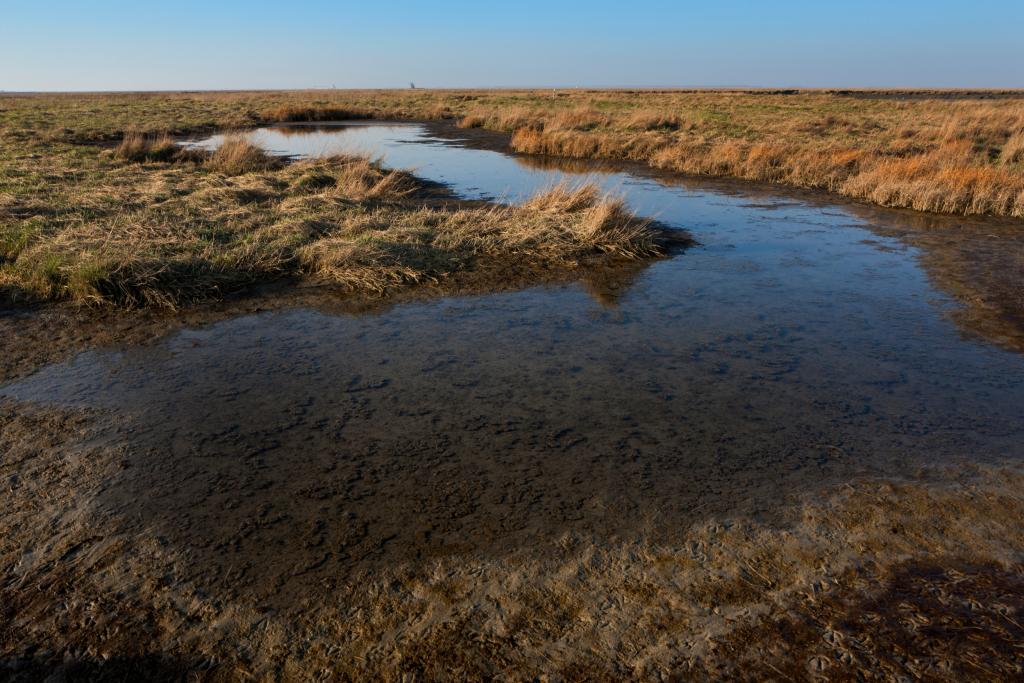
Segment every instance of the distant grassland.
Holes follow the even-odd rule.
[[[327,90],[289,92],[42,96],[0,99],[0,121],[8,134],[43,135],[62,141],[110,140],[128,127],[175,132],[253,125],[260,122],[328,120],[342,118],[455,119],[464,127],[480,127],[512,133],[511,147],[516,151],[584,158],[629,159],[684,173],[734,177],[820,189],[881,205],[945,213],[1024,217],[1024,91],[991,92],[719,91],[458,90],[355,91]]]

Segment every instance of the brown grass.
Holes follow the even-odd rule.
[[[179,156],[182,150],[167,133],[156,135],[147,135],[139,131],[132,130],[125,133],[122,140],[114,150],[114,155],[116,159],[135,162],[154,161],[169,161]]]
[[[610,118],[600,112],[593,109],[584,107],[566,111],[559,112],[545,119],[544,124],[545,130],[554,130],[589,131],[609,123]]]
[[[148,135],[136,130],[131,130],[125,133],[118,146],[114,148],[114,158],[122,161],[139,162],[196,161],[202,158],[201,154],[185,150],[166,132],[153,135]]]
[[[513,147],[520,152],[583,158],[629,159],[685,173],[727,176],[820,189],[873,203],[954,213],[1024,216],[1020,191],[1024,168],[1024,92],[902,91],[631,91],[599,90],[417,91],[345,91],[131,95],[89,95],[6,98],[10,132],[34,130],[50,141],[113,139],[130,125],[148,133],[246,126],[269,121],[317,121],[372,117],[380,119],[457,119],[460,125],[514,133]],[[921,163],[888,163],[895,159]]]
[[[68,300],[83,304],[173,308],[184,304],[218,298],[258,282],[288,277],[312,279],[350,291],[379,294],[416,283],[439,283],[455,277],[487,272],[495,279],[502,267],[516,265],[520,277],[531,268],[542,278],[549,271],[570,271],[595,260],[651,257],[662,250],[655,230],[591,188],[575,190],[585,201],[560,209],[431,202],[415,196],[424,187],[408,173],[385,170],[368,158],[347,156],[287,164],[268,155],[240,135],[229,135],[214,153],[196,152],[161,163],[169,138],[131,134],[115,151],[116,164],[76,191],[54,197],[71,208],[26,222],[10,219],[0,222],[0,287],[8,300]],[[89,204],[102,196],[102,208]]]
[[[742,136],[703,133],[706,124],[686,123],[682,117],[669,111],[638,110],[618,118],[582,109],[560,112],[514,131],[510,146],[521,153],[582,158],[613,158],[643,161],[660,168],[696,175],[724,176],[822,189],[878,204],[936,212],[1024,217],[1024,175],[1019,168],[1024,156],[1024,107],[982,105],[957,108],[947,117],[916,128],[908,125],[906,116],[893,137],[887,135],[890,129],[876,121],[834,116],[775,122],[779,132],[762,131]],[[491,119],[477,114],[475,125],[490,125]]]
[[[627,128],[643,131],[669,130],[677,130],[683,127],[684,123],[681,117],[675,114],[652,111],[637,111],[627,119],[625,124]]]
[[[457,271],[511,262],[547,269],[570,268],[598,254],[631,259],[656,256],[663,250],[656,231],[625,209],[621,201],[603,197],[593,185],[570,190],[561,186],[540,194],[521,207],[502,206],[454,211],[440,211],[426,208],[397,215],[385,209],[356,216],[341,229],[298,250],[297,259],[305,274],[349,289],[382,292],[396,286],[446,278]],[[570,202],[561,201],[562,194],[574,197]]]
[[[268,170],[280,164],[279,160],[275,159],[266,153],[262,149],[248,141],[244,136],[237,134],[226,135],[220,146],[212,153],[207,161],[207,166],[212,170],[229,175],[235,175]]]
[[[542,125],[540,115],[527,107],[513,106],[491,111],[479,111],[473,112],[463,117],[458,121],[457,126],[464,128],[487,128],[504,132],[512,132],[520,129],[538,127]]]
[[[1004,165],[1011,165],[1024,163],[1024,128],[1012,134],[1002,148],[999,155],[1000,163]]]

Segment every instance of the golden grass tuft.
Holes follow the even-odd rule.
[[[154,161],[170,161],[176,158],[182,150],[167,133],[151,136],[137,130],[129,130],[124,135],[121,141],[114,151],[114,157],[119,160],[135,162]]]
[[[337,157],[327,160],[327,164],[333,164],[337,170],[334,175],[337,181],[335,188],[335,192],[357,199],[396,198],[409,195],[417,190],[419,184],[410,174],[398,170],[384,171],[380,164],[366,157],[349,157]]]
[[[586,107],[558,112],[545,119],[544,127],[548,130],[560,130],[589,131],[606,124],[611,120],[608,116],[596,110]]]
[[[1002,165],[1024,164],[1024,129],[1020,129],[1011,135],[1001,149],[999,158]]]
[[[542,190],[529,199],[523,204],[524,208],[538,211],[562,213],[572,213],[595,207],[601,202],[601,193],[599,187],[592,183],[573,185],[567,182],[561,182],[549,188]]]
[[[385,208],[357,215],[333,233],[300,249],[296,254],[304,274],[351,289],[382,293],[395,286],[423,282],[436,282],[462,271],[512,260],[544,269],[574,269],[583,261],[603,254],[627,260],[656,256],[662,252],[659,236],[650,223],[629,212],[622,201],[603,196],[595,185],[584,185],[576,188],[560,185],[538,194],[520,206],[496,206],[450,211],[426,208],[396,215]]]
[[[486,128],[510,133],[521,128],[540,128],[542,124],[542,118],[537,112],[525,107],[517,107],[513,106],[494,111],[477,111],[471,112],[460,119],[456,124],[462,128]]]
[[[280,161],[274,158],[240,134],[232,134],[226,136],[221,144],[209,157],[206,163],[208,168],[229,175],[238,175],[260,171],[265,171],[280,165]]]
[[[650,227],[650,221],[638,218],[627,208],[624,199],[603,194],[597,184],[589,183],[573,186],[564,182],[541,191],[524,203],[523,208],[530,211],[553,213],[567,216],[580,215],[580,219],[569,224],[573,236],[579,243],[590,245],[602,251],[630,258],[637,258],[659,251]]]
[[[457,123],[458,127],[466,129],[484,127],[487,122],[487,118],[480,114],[470,114],[461,118]]]

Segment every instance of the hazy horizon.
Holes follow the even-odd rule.
[[[626,8],[611,2],[523,3],[486,8],[460,1],[432,8],[401,1],[384,6],[316,1],[285,9],[261,0],[247,3],[227,2],[212,8],[194,0],[145,8],[120,0],[83,6],[62,0],[46,5],[12,0],[0,30],[0,91],[98,91],[403,88],[412,83],[425,88],[926,88],[1024,89],[1024,43],[1016,34],[1024,21],[1024,3],[992,0],[973,2],[906,2],[897,7],[875,0],[830,5],[794,0],[767,5],[744,0],[722,5],[639,2]]]

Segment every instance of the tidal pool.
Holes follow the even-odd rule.
[[[1024,237],[1013,225],[930,217],[921,229],[910,215],[728,183],[684,181],[633,167],[581,162],[562,166],[475,147],[421,124],[357,124],[261,129],[250,135],[273,152],[297,156],[365,152],[449,186],[458,196],[516,201],[561,179],[593,180],[626,197],[633,209],[691,233],[699,246],[597,286],[581,283],[408,303],[358,315],[307,306],[247,315],[174,332],[154,345],[92,349],[0,388],[0,397],[113,411],[128,419],[111,437],[126,443],[129,463],[102,503],[189,549],[195,560],[195,580],[287,601],[296,588],[353,571],[454,553],[487,553],[576,533],[607,537],[669,534],[708,512],[768,515],[797,493],[863,473],[901,476],[927,464],[1011,458],[1024,454],[1024,356],[955,321],[960,305],[940,270],[929,270],[927,249],[906,235],[911,230],[994,232],[1020,254]],[[215,147],[217,136],[194,144]]]

